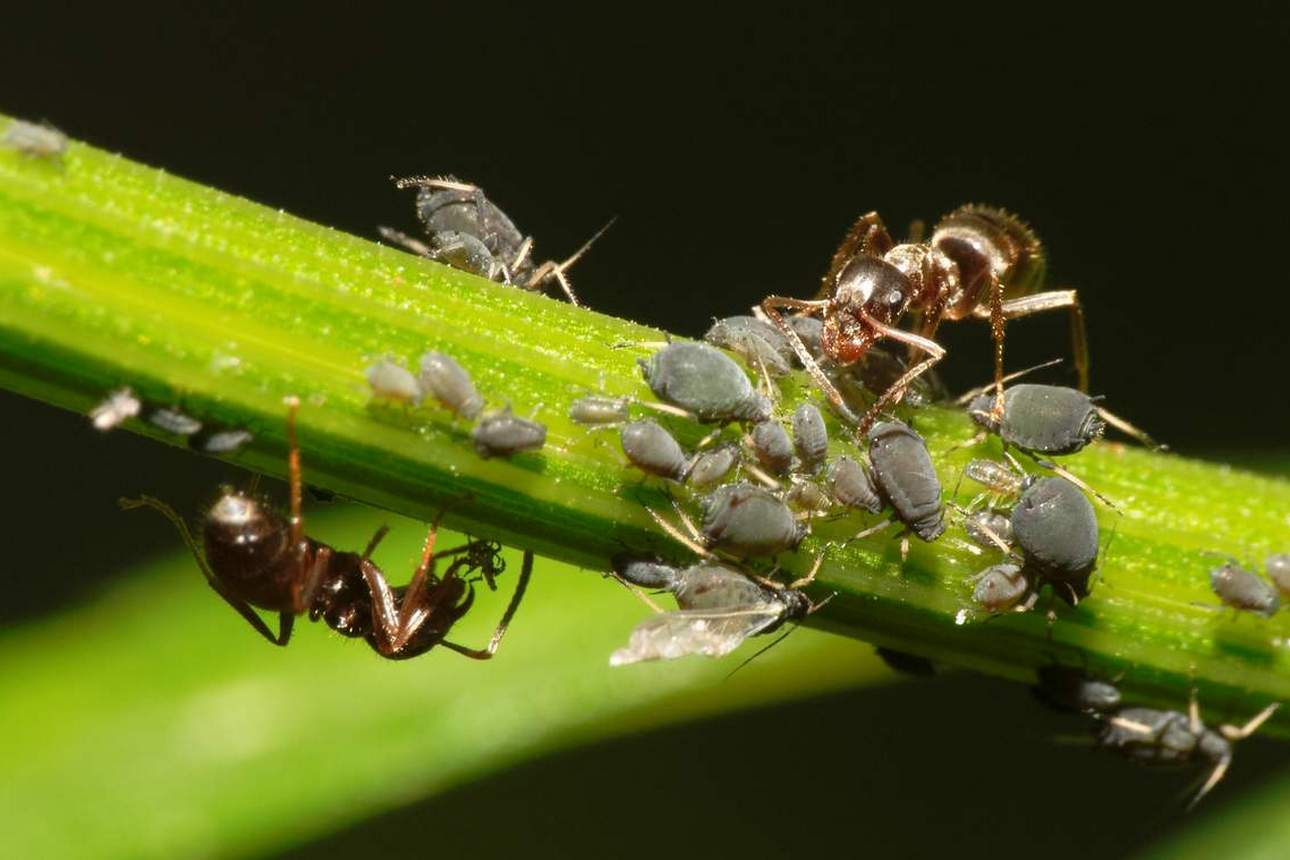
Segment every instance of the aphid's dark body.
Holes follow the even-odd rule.
[[[1087,595],[1087,581],[1096,564],[1098,550],[1099,530],[1092,504],[1076,486],[1061,477],[1047,477],[1033,482],[1023,492],[1010,516],[1013,538],[1025,557],[1027,568],[1046,580],[1064,583],[1079,597]]]
[[[968,406],[969,415],[981,426],[998,435],[1008,444],[1027,452],[1054,455],[1073,454],[1103,435],[1105,426],[1091,398],[1086,394],[1073,388],[1033,384],[1018,384],[1005,390],[1003,417],[996,421],[992,413],[994,396],[984,394],[974,399]]]
[[[944,514],[940,483],[924,440],[908,426],[899,422],[882,422],[873,426],[868,435],[870,460],[874,482],[881,496],[893,509],[898,519],[923,541],[935,541],[945,531]]]
[[[1201,760],[1217,765],[1231,760],[1232,744],[1219,733],[1204,726],[1193,726],[1188,715],[1179,711],[1168,711],[1142,707],[1128,707],[1115,712],[1116,719],[1103,722],[1098,733],[1098,743],[1142,764],[1161,766],[1178,766]],[[1128,724],[1146,727],[1145,731]]]
[[[509,457],[517,453],[540,449],[546,442],[546,427],[541,423],[515,416],[508,407],[481,419],[472,432],[472,440],[479,455],[486,459],[494,456]]]
[[[1264,617],[1272,617],[1280,609],[1280,596],[1273,584],[1232,562],[1223,565],[1210,572],[1211,588],[1226,606],[1242,611],[1246,611]]]
[[[1090,714],[1107,713],[1120,706],[1121,692],[1111,683],[1093,678],[1084,672],[1070,667],[1054,664],[1042,667],[1037,672],[1037,684],[1031,689],[1036,698],[1047,707],[1060,712]]]
[[[772,556],[784,551],[796,548],[805,536],[805,531],[786,504],[769,491],[747,483],[720,486],[704,500],[701,532],[709,548],[721,549],[738,558]]]
[[[879,513],[885,504],[879,495],[871,474],[863,465],[848,457],[842,456],[831,461],[828,467],[826,476],[832,494],[836,501],[845,506],[873,513]]]
[[[802,471],[809,473],[816,473],[825,462],[828,450],[828,438],[826,425],[819,409],[811,403],[802,403],[794,412],[792,416],[793,439]]]
[[[756,423],[751,433],[753,451],[761,465],[773,474],[782,476],[789,472],[793,464],[793,445],[782,425],[772,419]]]
[[[695,459],[687,476],[687,482],[693,487],[704,488],[717,484],[725,478],[740,460],[740,449],[737,445],[727,444],[699,454]]]
[[[767,420],[771,413],[771,404],[764,396],[754,390],[745,372],[729,357],[707,344],[684,342],[668,344],[648,358],[639,360],[644,378],[656,396],[693,414],[702,422],[726,422],[739,420],[755,422]]]
[[[683,481],[689,468],[689,460],[680,445],[671,434],[655,421],[643,420],[625,424],[620,431],[620,439],[623,451],[633,465],[645,472],[675,481]]]

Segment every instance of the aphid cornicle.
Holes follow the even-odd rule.
[[[489,644],[483,649],[466,648],[444,639],[453,624],[469,610],[475,593],[469,574],[477,573],[491,585],[503,568],[497,545],[481,540],[435,554],[436,526],[431,526],[417,571],[408,587],[391,588],[370,557],[386,530],[379,529],[362,554],[341,552],[306,535],[301,510],[303,484],[294,421],[299,402],[291,398],[288,418],[290,514],[287,518],[248,494],[227,489],[210,509],[203,522],[203,547],[199,548],[182,518],[170,506],[150,497],[119,500],[123,508],[151,507],[164,515],[179,531],[211,587],[271,644],[287,645],[297,616],[307,614],[344,636],[365,639],[378,654],[389,659],[406,659],[440,645],[477,660],[492,657],[522,597],[532,570],[533,554],[526,553],[516,591]],[[278,630],[275,635],[255,609],[278,613]],[[452,560],[443,578],[435,574],[435,562],[448,557]]]
[[[625,424],[620,431],[620,439],[623,451],[632,465],[647,473],[679,482],[684,480],[689,469],[690,459],[672,435],[654,420],[643,420]]]
[[[759,422],[769,419],[772,405],[765,396],[754,390],[745,372],[729,357],[707,344],[687,342],[676,342],[669,344],[646,359],[638,359],[645,380],[655,395],[661,399],[693,414],[699,421],[714,423],[737,421]]]
[[[617,666],[648,660],[669,659],[695,654],[717,657],[730,653],[749,637],[772,632],[786,621],[800,619],[815,608],[804,593],[790,588],[777,588],[756,583],[734,568],[705,561],[679,570],[653,560],[622,557],[615,560],[615,571],[620,578],[639,587],[669,591],[675,596],[679,610],[654,614],[634,629],[626,646],[610,655],[610,665]]]
[[[937,224],[929,242],[895,243],[875,211],[857,219],[835,252],[818,298],[811,301],[773,295],[762,301],[761,309],[783,332],[809,373],[839,413],[865,432],[892,403],[899,400],[908,385],[944,357],[945,350],[933,339],[941,321],[974,317],[990,319],[995,355],[996,414],[1002,412],[1004,320],[1063,307],[1070,311],[1075,356],[1082,390],[1088,389],[1088,360],[1082,313],[1075,291],[1039,292],[1046,266],[1042,247],[1032,232],[1018,219],[1000,209],[971,205],[954,210]],[[814,357],[783,319],[785,309],[822,315],[821,351],[834,365],[854,365],[878,340],[892,339],[925,356],[881,395],[860,419],[853,413]],[[898,326],[907,313],[916,313],[916,331],[905,331]]]
[[[541,423],[514,415],[508,405],[500,411],[486,415],[478,422],[472,431],[471,437],[478,454],[485,459],[493,457],[508,457],[521,452],[538,450],[545,445],[547,428]]]
[[[1225,605],[1239,611],[1244,611],[1267,618],[1276,614],[1280,607],[1280,597],[1277,589],[1272,583],[1241,567],[1232,561],[1213,569],[1210,574],[1210,583],[1213,591]]]

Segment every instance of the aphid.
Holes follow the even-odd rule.
[[[991,613],[999,613],[1012,610],[1027,611],[1033,606],[1037,595],[1030,578],[1019,565],[1007,563],[990,566],[976,576],[973,594],[973,601],[984,610]]]
[[[875,424],[868,433],[869,453],[873,482],[881,497],[893,510],[897,519],[911,532],[927,543],[935,540],[945,531],[944,512],[940,484],[924,439],[904,423],[888,421]],[[902,558],[907,554],[907,537],[902,537]]]
[[[803,471],[810,474],[817,472],[824,463],[827,456],[828,446],[828,436],[822,413],[813,403],[802,403],[793,413],[792,422],[794,445]]]
[[[631,463],[642,471],[678,482],[684,480],[689,469],[690,459],[672,435],[655,421],[644,420],[628,423],[619,430],[622,449]]]
[[[1005,389],[1003,413],[997,417],[993,411],[994,396],[982,394],[971,400],[967,408],[969,416],[987,432],[997,434],[1006,443],[1029,453],[1058,456],[1075,453],[1102,436],[1107,422],[1154,448],[1155,443],[1142,431],[1100,407],[1085,393],[1069,387],[1034,384],[1018,384]]]
[[[9,124],[0,140],[0,145],[17,151],[29,157],[53,161],[60,161],[68,149],[69,139],[62,132],[48,125],[30,123],[22,120],[14,119]]]
[[[704,335],[704,341],[737,353],[754,369],[763,370],[772,377],[786,376],[793,368],[793,352],[782,334],[770,323],[752,316],[733,316],[714,321],[713,325]]]
[[[811,356],[818,359],[823,357],[821,346],[823,323],[817,317],[802,315],[792,315],[783,318],[785,322],[798,337],[806,348]],[[793,350],[793,361],[801,367],[801,359]],[[793,348],[789,343],[790,352]]]
[[[754,390],[745,372],[729,357],[707,344],[675,341],[647,358],[638,360],[645,380],[657,397],[691,413],[701,422],[726,422],[740,420],[754,423],[767,420],[771,414],[771,403],[765,396]]]
[[[1265,568],[1268,576],[1283,595],[1290,595],[1290,554],[1279,553],[1269,555],[1265,562]]]
[[[1251,735],[1277,710],[1278,703],[1270,704],[1242,726],[1222,725],[1212,730],[1201,722],[1197,701],[1193,695],[1187,713],[1140,707],[1121,708],[1103,719],[1096,735],[1099,745],[1146,765],[1175,766],[1204,762],[1213,765],[1211,772],[1188,804],[1188,809],[1192,808],[1222,779],[1231,763],[1234,743]]]
[[[1265,617],[1272,617],[1280,609],[1280,598],[1277,590],[1273,584],[1242,568],[1234,562],[1228,562],[1210,572],[1211,588],[1224,605],[1240,611],[1246,611]]]
[[[835,500],[842,505],[871,513],[881,512],[884,504],[873,481],[871,473],[861,464],[848,457],[842,456],[830,462],[826,472],[826,481]]]
[[[574,401],[570,407],[569,418],[576,423],[591,427],[619,424],[628,421],[630,417],[628,399],[589,395]]]
[[[367,380],[374,396],[388,400],[414,405],[419,404],[423,394],[417,378],[407,369],[388,359],[382,359],[365,371]]]
[[[474,420],[482,410],[484,402],[468,373],[450,356],[436,352],[429,352],[420,357],[418,383],[423,396],[431,396],[445,408],[457,415],[468,420]]]
[[[851,411],[865,411],[880,392],[886,391],[908,372],[909,365],[895,354],[875,345],[855,364],[844,366],[822,363],[822,368]],[[907,383],[903,401],[912,406],[921,406],[947,399],[948,393],[938,374],[932,369]]]
[[[191,436],[201,431],[203,425],[200,421],[176,409],[168,408],[156,408],[148,411],[145,416],[146,421],[156,427],[168,433],[186,437]]]
[[[823,513],[828,511],[832,505],[831,498],[813,481],[795,480],[785,495],[785,501],[791,506],[799,510],[815,513]]]
[[[796,548],[805,537],[806,530],[795,518],[786,504],[766,489],[747,483],[720,486],[704,499],[701,534],[707,549],[720,549],[740,559],[770,556]]]
[[[1120,706],[1121,694],[1118,688],[1109,682],[1091,677],[1084,671],[1052,663],[1037,670],[1037,684],[1031,689],[1036,698],[1055,711],[1093,715],[1107,713]]]
[[[782,476],[789,472],[793,464],[793,445],[782,425],[772,419],[756,423],[750,432],[751,447],[758,461],[771,473]]]
[[[538,266],[531,257],[533,240],[520,232],[511,219],[486,197],[480,187],[451,178],[411,177],[396,180],[398,189],[417,188],[417,213],[430,240],[428,245],[393,230],[383,229],[381,234],[418,253],[485,277],[528,290],[542,290],[551,282],[557,283],[573,305],[579,304],[566,275],[567,271],[607,228],[608,224],[564,262],[547,261]]]
[[[199,548],[183,519],[170,506],[151,497],[119,500],[124,509],[152,507],[174,524],[211,587],[271,644],[287,645],[297,616],[306,614],[348,637],[364,638],[380,656],[402,660],[424,652],[437,644],[478,660],[491,657],[517,608],[531,574],[533,556],[527,552],[514,596],[487,647],[480,649],[465,648],[443,638],[474,601],[473,583],[463,575],[477,569],[490,585],[503,567],[495,544],[479,541],[435,554],[436,526],[430,526],[419,567],[408,587],[391,588],[370,557],[386,530],[378,530],[362,554],[339,551],[306,535],[301,510],[302,478],[294,425],[298,401],[291,398],[288,415],[290,514],[287,518],[245,493],[227,489],[207,513],[203,525],[203,549]],[[443,579],[435,575],[434,562],[447,556],[454,559]],[[276,635],[255,609],[278,613],[278,630]]]
[[[816,608],[801,591],[756,583],[737,570],[724,565],[703,562],[680,570],[647,560],[615,559],[616,575],[639,587],[667,590],[675,596],[679,610],[655,614],[634,629],[626,646],[610,655],[610,665],[618,666],[646,660],[672,659],[693,654],[720,657],[730,653],[749,637],[772,632],[786,621],[800,619]]]
[[[737,445],[727,444],[701,453],[696,456],[687,477],[687,483],[693,487],[703,489],[722,482],[740,460],[740,450]]]
[[[228,429],[209,426],[188,438],[188,447],[210,454],[229,454],[237,452],[254,440],[254,435],[248,430],[239,428]]]
[[[964,518],[963,527],[968,536],[977,546],[987,549],[1000,549],[1006,552],[1013,542],[1011,521],[1008,517],[993,510],[982,510],[971,513]]]
[[[114,428],[125,421],[138,415],[142,404],[129,387],[113,390],[97,405],[89,413],[93,425],[97,430],[106,431]]]
[[[546,427],[541,423],[515,416],[508,405],[500,411],[484,416],[472,431],[472,440],[479,455],[485,459],[496,456],[508,457],[520,452],[540,449],[546,442]]]
[[[840,414],[865,432],[890,405],[899,400],[908,384],[939,361],[946,352],[933,338],[941,322],[973,316],[990,320],[995,350],[996,412],[1002,413],[1004,325],[1007,319],[1058,308],[1069,308],[1080,389],[1088,390],[1088,362],[1082,312],[1075,291],[1036,292],[1042,284],[1046,261],[1039,240],[1019,219],[999,209],[968,204],[945,216],[934,229],[930,242],[895,244],[876,212],[860,216],[836,250],[816,301],[771,295],[760,304],[763,312],[781,329],[814,380]],[[822,315],[821,351],[834,364],[845,366],[857,363],[878,340],[890,338],[926,355],[880,395],[861,419],[855,416],[800,339],[789,328],[780,311],[787,309]],[[908,312],[916,313],[916,331],[905,331],[897,326]]]

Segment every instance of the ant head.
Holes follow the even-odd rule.
[[[204,531],[206,555],[213,569],[219,577],[251,578],[270,567],[287,551],[290,540],[290,527],[286,519],[261,502],[238,490],[226,489],[205,516]]]

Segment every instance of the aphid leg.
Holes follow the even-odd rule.
[[[1186,806],[1185,810],[1189,811],[1215,786],[1221,781],[1230,765],[1232,756],[1228,755],[1221,758],[1209,775]]]
[[[744,462],[742,465],[745,470],[760,483],[772,490],[778,491],[781,487],[779,482],[756,465],[750,462]]]
[[[1264,708],[1242,726],[1223,725],[1219,727],[1220,733],[1230,741],[1238,741],[1247,738],[1260,728],[1272,715],[1280,707],[1280,703],[1273,703]]]
[[[1082,491],[1092,494],[1105,505],[1118,513],[1122,513],[1122,508],[1110,499],[1092,487],[1075,475],[1053,461],[1035,457],[1034,462],[1041,467],[1049,470],[1080,488]]]
[[[906,562],[908,558],[910,544],[908,531],[904,531],[901,536],[900,549],[902,564]]]
[[[555,279],[572,305],[579,306],[580,304],[565,274],[586,252],[616,221],[616,217],[611,219],[594,234],[579,248],[571,255],[558,264],[551,261],[545,263],[535,271],[525,286],[528,289],[538,289],[546,279]],[[531,242],[527,239],[525,245],[521,250],[526,251]],[[518,267],[519,256],[514,267]]]
[[[916,347],[927,353],[929,357],[908,370],[899,378],[871,405],[857,428],[857,432],[863,436],[886,408],[899,401],[909,384],[943,358],[945,354],[944,348],[932,340],[885,325],[867,314],[862,314],[862,319],[882,336]]]
[[[431,258],[435,255],[429,245],[401,231],[381,225],[378,230],[382,238],[390,242],[401,246],[417,255]]]
[[[1090,363],[1087,336],[1082,308],[1076,290],[1054,290],[1029,296],[1007,300],[1002,303],[1003,317],[1009,320],[1038,313],[1065,308],[1069,311],[1072,351],[1077,372],[1079,389],[1085,392],[1089,391]]]
[[[1104,421],[1118,430],[1134,438],[1144,445],[1155,450],[1166,450],[1168,446],[1158,443],[1144,431],[1122,418],[1097,405],[1096,409],[1099,416]]]
[[[716,557],[698,541],[698,535],[693,525],[673,500],[673,505],[680,517],[694,537],[684,534],[655,511],[648,507],[644,508],[647,514],[670,536],[701,557],[711,559]]]
[[[878,533],[897,523],[897,521],[889,518],[857,533],[847,540],[846,543],[866,538]]]
[[[479,660],[489,659],[494,656],[515,614],[527,588],[533,570],[534,556],[531,551],[526,550],[523,555],[522,565],[515,592],[489,642],[483,649],[469,649],[446,640],[439,643],[451,650],[468,657]]]
[[[184,520],[167,504],[155,498],[145,495],[136,499],[120,498],[117,503],[121,509],[126,510],[148,507],[158,511],[176,528],[210,586],[259,633],[272,644],[285,646],[290,638],[294,621],[292,613],[283,612],[279,614],[279,633],[275,636],[263,620],[248,603],[228,593],[210,569]]]
[[[778,308],[784,308],[807,311],[821,310],[827,307],[830,302],[824,300],[806,301],[789,297],[771,296],[763,300],[761,307],[769,319],[787,340],[816,385],[829,401],[832,407],[843,420],[852,425],[859,424],[859,419],[849,407],[836,387],[829,379],[794,329],[785,322]]]
[[[824,553],[821,553],[816,559],[807,575],[799,578],[789,583],[787,587],[794,590],[803,588],[812,583],[815,579],[824,560]]]
[[[641,589],[629,582],[614,571],[610,571],[605,575],[615,580],[640,600],[656,614],[661,614],[664,610],[657,604]]]

